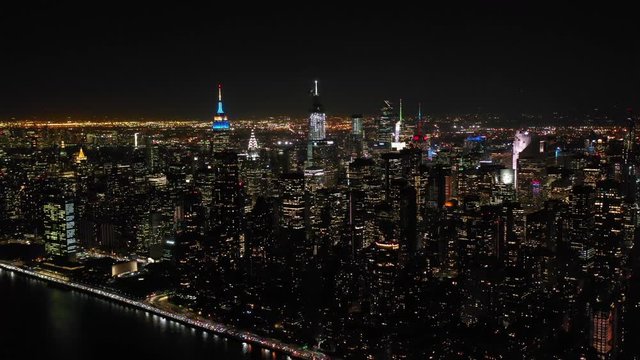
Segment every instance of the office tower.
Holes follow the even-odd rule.
[[[399,114],[397,120],[393,125],[394,126],[393,131],[392,139],[391,148],[395,150],[403,150],[406,145],[405,141],[400,141],[406,127],[403,121],[402,114],[402,98],[399,101]]]
[[[628,202],[630,207],[638,207],[638,192],[640,188],[638,185],[637,167],[638,163],[637,128],[636,129],[637,117],[632,113],[630,111],[627,120],[627,133],[625,136],[623,156],[623,178],[624,194],[626,202]]]
[[[506,202],[511,202],[515,201],[516,197],[515,186],[515,170],[509,169],[501,169],[494,172],[492,179],[491,198],[492,198],[491,202],[494,204],[498,204]]]
[[[605,180],[597,183],[595,201],[594,230],[593,232],[595,252],[594,257],[594,274],[599,278],[612,280],[619,279],[622,275],[622,267],[627,255],[624,246],[624,221],[622,187],[620,183],[614,180]]]
[[[247,150],[248,159],[251,160],[256,160],[260,157],[258,143],[255,134],[254,129],[252,128]]]
[[[247,214],[247,221],[246,226],[247,232],[246,239],[247,243],[246,248],[246,253],[249,263],[249,268],[248,272],[251,277],[264,278],[269,278],[268,274],[264,272],[268,265],[282,260],[277,252],[274,234],[274,221],[273,204],[265,199],[265,197],[259,197],[256,202],[251,212]]]
[[[161,168],[162,164],[159,155],[159,149],[157,144],[155,144],[152,136],[144,136],[145,148],[145,164],[148,172],[152,174],[157,172]]]
[[[394,128],[397,121],[397,116],[394,111],[394,108],[389,100],[385,100],[384,105],[381,109],[381,115],[377,119],[377,131],[376,138],[377,146],[384,148],[389,148],[391,143],[394,139],[393,138],[394,132]]]
[[[589,322],[589,345],[595,350],[597,359],[612,359],[616,358],[620,350],[621,332],[619,328],[620,305],[608,292],[596,297],[588,306]]]
[[[76,230],[74,205],[73,182],[73,172],[66,172],[53,179],[45,199],[43,208],[44,216],[44,227],[45,251],[48,256],[60,260],[74,260],[78,250],[75,231]]]
[[[595,211],[595,190],[589,186],[574,186],[572,192],[570,199],[568,228],[570,246],[578,260],[579,266],[584,274],[588,273],[593,267],[594,256],[595,252],[593,231]]]
[[[422,114],[421,103],[419,103],[418,110],[418,114],[416,120],[416,124],[414,133],[411,140],[412,145],[420,150],[421,161],[424,161],[427,157],[427,152],[430,147],[430,139],[428,133],[427,134],[426,122]]]
[[[283,173],[279,179],[280,201],[278,214],[279,224],[278,246],[286,251],[283,255],[288,266],[289,274],[288,276],[291,282],[295,299],[300,299],[300,291],[302,284],[302,275],[306,266],[310,263],[309,259],[313,256],[313,250],[310,245],[306,236],[305,228],[307,220],[306,211],[306,202],[304,176],[302,173]]]
[[[324,169],[316,166],[312,166],[308,167],[304,170],[305,184],[305,190],[313,196],[313,193],[321,189],[325,188],[326,178]]]
[[[516,131],[513,143],[512,160],[512,169],[516,172],[515,176],[517,180],[518,161],[520,153],[526,149],[530,145],[531,141],[531,134],[527,131],[519,130]],[[514,186],[517,186],[517,181],[516,181]]]
[[[536,147],[533,141],[530,146],[521,151],[518,155],[517,163],[516,178],[517,199],[522,205],[528,209],[537,209],[541,207],[545,199],[543,180],[546,176],[545,154]]]
[[[179,294],[184,297],[191,300],[195,300],[197,292],[196,287],[200,270],[200,259],[202,258],[200,252],[200,247],[204,230],[204,212],[201,195],[194,187],[184,195],[176,209],[176,234],[172,253],[179,277]]]
[[[375,207],[385,199],[385,193],[380,170],[373,159],[369,158],[357,158],[349,164],[347,175],[347,181],[351,193],[349,206],[350,216],[353,226],[354,246],[356,246],[356,250],[367,247],[375,241],[374,229]]]
[[[358,135],[362,137],[363,137],[364,133],[363,122],[363,115],[361,114],[353,114],[351,117],[351,134],[354,135]]]
[[[323,173],[325,187],[332,187],[336,185],[338,168],[338,150],[334,141],[332,140],[322,140],[320,141],[313,141],[309,143],[308,148],[309,154],[311,154],[312,162],[307,162],[306,169],[312,169],[315,171],[321,169]]]
[[[212,125],[212,152],[220,152],[230,147],[229,139],[231,128],[228,118],[223,108],[222,95],[222,85],[218,84],[218,95],[217,108]]]
[[[428,169],[429,176],[426,202],[426,206],[431,208],[438,209],[445,205],[446,201],[452,198],[452,184],[451,167],[446,165],[437,164]]]
[[[368,249],[365,255],[367,267],[366,271],[367,277],[367,288],[368,298],[370,305],[370,315],[374,318],[374,323],[379,324],[385,323],[397,311],[400,306],[401,299],[397,297],[396,282],[400,271],[399,266],[400,247],[398,243],[381,241],[375,243]]]
[[[314,83],[314,89],[312,92],[313,101],[312,106],[309,117],[309,129],[308,140],[311,141],[324,140],[326,137],[326,116],[324,112],[322,104],[320,103],[320,99],[318,91],[318,82],[317,79]]]
[[[364,147],[364,137],[363,118],[363,114],[355,114],[351,116],[351,132],[350,136],[351,154],[353,158],[361,157],[363,155]]]
[[[459,257],[460,253],[459,248],[458,228],[461,226],[460,211],[457,200],[447,200],[438,213],[439,217],[435,240],[432,244],[431,254],[435,255],[433,263],[435,266],[437,276],[443,278],[457,278],[459,270]]]
[[[304,230],[305,226],[305,192],[304,175],[300,173],[285,173],[280,176],[279,182],[280,184],[280,200],[281,202],[279,214],[279,223],[281,228],[288,231],[293,230]]]
[[[215,163],[214,167],[215,179],[213,190],[213,198],[211,214],[212,222],[212,226],[217,242],[220,247],[220,255],[227,258],[228,261],[234,262],[242,255],[244,244],[244,235],[242,229],[243,210],[244,206],[243,193],[243,187],[240,180],[238,157],[236,152],[227,150],[214,154]]]
[[[266,176],[264,164],[260,157],[258,143],[255,134],[254,129],[252,129],[247,149],[246,160],[241,162],[241,177],[245,184],[245,190],[247,197],[246,208],[246,212],[250,211],[259,195],[265,196],[264,192],[266,189],[262,187],[263,177]]]

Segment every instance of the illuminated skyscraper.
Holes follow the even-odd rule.
[[[581,271],[585,273],[589,272],[593,267],[595,250],[593,242],[594,238],[592,234],[594,225],[595,207],[595,193],[593,188],[589,186],[574,186],[570,199],[568,230],[570,246],[578,260]]]
[[[423,119],[421,108],[421,104],[419,102],[418,111],[418,115],[416,121],[415,132],[412,138],[412,145],[420,149],[421,153],[421,160],[424,160],[427,154],[427,150],[428,150],[430,146],[429,142],[430,142],[429,136],[427,134],[425,123]]]
[[[309,122],[309,133],[308,137],[309,141],[320,140],[324,140],[326,137],[326,116],[320,101],[318,90],[318,82],[317,79],[314,83],[313,98],[313,103],[311,111],[310,109]]]
[[[252,129],[248,145],[247,153],[250,160],[255,160],[260,157],[259,156],[258,148],[258,144],[257,140],[255,136],[254,129]]]
[[[528,147],[531,142],[531,136],[528,131],[517,130],[515,135],[513,143],[512,169],[517,172],[515,173],[516,181],[515,183],[517,187],[517,174],[519,154]]]
[[[364,133],[363,124],[363,118],[362,114],[355,114],[351,116],[352,123],[351,132],[351,150],[352,156],[357,157],[361,157],[364,149],[363,144]]]
[[[77,251],[77,245],[75,231],[75,217],[73,196],[71,182],[73,179],[73,172],[64,173],[53,185],[48,193],[43,207],[44,215],[44,225],[45,251],[48,256],[59,259],[73,260]]]
[[[215,176],[215,181],[213,193],[212,216],[213,223],[212,224],[219,241],[222,250],[221,255],[228,257],[233,261],[243,254],[244,239],[244,235],[242,231],[243,207],[243,188],[240,180],[238,159],[236,153],[232,151],[224,151],[215,154],[215,158],[216,162],[214,170]]]
[[[358,135],[362,136],[363,134],[363,115],[361,114],[355,114],[351,116],[352,123],[351,134],[354,135]]]
[[[216,114],[214,116],[214,120],[212,124],[212,129],[213,133],[212,140],[212,150],[215,152],[219,152],[224,150],[229,147],[229,133],[231,129],[229,121],[225,112],[224,112],[222,100],[222,86],[220,83],[218,86],[218,98]]]
[[[591,346],[595,351],[597,355],[597,359],[610,359],[617,358],[619,348],[620,336],[618,306],[617,302],[613,300],[609,294],[600,294],[588,309],[590,317],[589,338],[589,342]]]
[[[633,203],[637,202],[637,193],[638,189],[636,172],[637,158],[637,135],[636,126],[637,118],[630,111],[627,121],[627,133],[625,137],[623,157],[624,163],[623,180],[624,190],[624,194],[628,202]]]
[[[401,129],[403,125],[402,112],[402,99],[400,99],[399,104],[399,117],[397,122],[395,123],[394,128],[394,142],[400,142]]]
[[[305,212],[304,179],[304,175],[300,173],[285,173],[280,176],[281,194],[281,203],[279,217],[280,227],[286,230],[304,230],[305,224]]]
[[[394,109],[390,101],[386,100],[385,99],[383,108],[381,110],[381,114],[377,121],[377,141],[380,146],[385,147],[389,147],[391,142],[394,140],[393,138],[396,120],[396,116],[394,112]]]

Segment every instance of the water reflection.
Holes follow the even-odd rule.
[[[285,359],[285,357],[270,351],[264,351],[258,347],[184,325],[141,310],[135,309],[81,292],[69,290],[40,280],[25,277],[3,269],[0,273],[0,294],[11,294],[11,296],[0,296],[0,314],[3,324],[0,328],[1,359],[46,358],[63,358],[67,360],[91,359],[96,357],[119,358],[125,353],[129,357],[164,359],[193,359],[204,358],[238,360],[243,359]],[[30,341],[39,346],[23,347],[24,334],[29,334]]]

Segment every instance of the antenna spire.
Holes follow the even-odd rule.
[[[318,96],[319,95],[318,92],[318,80],[316,80],[314,81],[315,87],[314,92],[314,96]]]
[[[217,114],[224,114],[222,100],[222,84],[218,84],[218,99]]]

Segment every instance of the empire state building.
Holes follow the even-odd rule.
[[[224,113],[222,98],[222,86],[220,83],[218,86],[218,95],[217,110],[213,120],[212,127],[213,134],[212,137],[212,148],[213,152],[221,152],[229,147],[229,133],[231,130],[230,123],[225,112]]]

